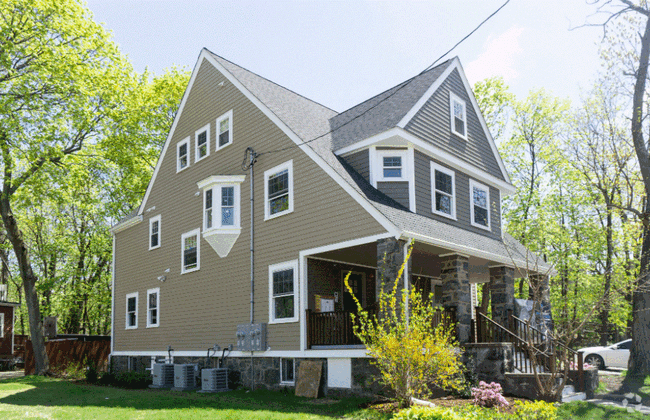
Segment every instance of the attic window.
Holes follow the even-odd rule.
[[[204,158],[208,156],[210,151],[210,123],[202,128],[196,131],[195,136],[195,161],[197,162]]]
[[[233,142],[233,128],[232,130],[233,111],[231,110],[216,119],[217,138],[216,145],[216,150],[220,150]]]
[[[161,215],[156,215],[158,216],[152,217],[149,221],[149,251],[160,247],[161,245],[160,237],[161,219]]]
[[[451,131],[455,134],[464,139],[467,139],[466,107],[466,103],[456,95],[450,92],[450,103],[451,125]]]
[[[190,138],[188,137],[182,141],[177,144],[177,173],[189,166],[189,144]]]

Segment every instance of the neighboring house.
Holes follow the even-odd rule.
[[[114,226],[112,360],[117,368],[149,365],[154,357],[166,357],[171,346],[174,360],[203,363],[208,347],[236,344],[238,324],[267,323],[266,350],[253,352],[234,348],[226,362],[248,386],[294,384],[296,361],[315,358],[326,361],[324,371],[328,388],[360,388],[368,377],[366,352],[349,332],[349,312],[356,310],[352,297],[343,287],[343,277],[350,271],[355,296],[368,308],[375,302],[382,278],[394,280],[410,241],[414,241],[413,255],[404,273],[410,287],[434,293],[435,301],[456,314],[460,342],[469,341],[475,284],[492,282],[493,318],[503,323],[506,310],[513,308],[513,278],[535,273],[543,275],[549,267],[531,257],[524,247],[502,231],[501,198],[514,190],[458,59],[454,58],[344,112],[337,113],[203,49],[199,57],[144,198],[136,213]],[[254,165],[254,293],[251,297],[251,172],[242,167],[247,147],[259,154]]]
[[[7,289],[5,284],[0,284],[0,363],[9,363],[13,364],[15,346],[14,339],[14,330],[15,308],[19,307],[21,304],[7,301]]]

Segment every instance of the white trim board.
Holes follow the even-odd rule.
[[[253,357],[257,358],[268,357],[305,358],[366,358],[368,357],[365,349],[330,349],[326,350],[305,350],[307,351],[291,350],[278,351],[270,350],[259,352],[232,351],[228,357],[242,357],[249,358]],[[155,357],[168,356],[167,350],[159,350],[155,351],[113,351],[110,356],[153,356]],[[184,351],[172,351],[172,357],[200,357],[205,358],[206,354],[206,350],[188,350]],[[220,357],[220,353],[212,357]]]
[[[142,214],[161,165],[162,160],[166,153],[187,100],[196,78],[201,63],[204,59],[214,67],[266,116],[275,124],[304,152],[357,202],[383,227],[395,236],[399,236],[399,229],[383,214],[364,198],[365,197],[347,182],[307,144],[299,137],[276,115],[262,102],[245,87],[240,81],[214,58],[208,50],[204,48],[201,52],[196,63],[184,95],[160,156],[141,205],[137,214]]]
[[[410,110],[406,114],[400,121],[397,126],[404,129],[408,123],[420,110],[454,70],[458,70],[459,74],[470,99],[472,105],[487,139],[504,178],[508,183],[512,182],[506,170],[493,138],[483,117],[468,80],[458,57],[454,57],[451,64],[447,68],[429,88],[426,92]]]

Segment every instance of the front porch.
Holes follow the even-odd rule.
[[[355,296],[366,311],[377,312],[377,298],[382,287],[392,287],[408,249],[407,241],[388,238],[378,241],[316,254],[306,257],[307,279],[305,310],[305,349],[344,349],[365,348],[354,334],[351,315],[357,311]],[[411,256],[400,279],[398,288],[416,288],[426,300],[430,297],[438,308],[433,327],[439,323],[445,315],[451,317],[456,325],[456,336],[460,344],[476,341],[476,331],[471,327],[476,319],[477,285],[488,285],[491,297],[490,307],[494,321],[507,326],[508,315],[514,308],[514,289],[515,269],[501,263],[487,259],[450,252],[446,249],[421,242],[415,242]],[[350,272],[349,281],[354,297],[345,289],[344,278]]]

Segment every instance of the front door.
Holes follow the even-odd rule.
[[[348,282],[357,300],[361,303],[362,307],[366,306],[365,297],[365,273],[355,272],[351,272]],[[343,282],[343,311],[357,312],[358,309],[352,294],[349,293]],[[347,271],[342,271],[342,279],[345,279],[348,273]]]

